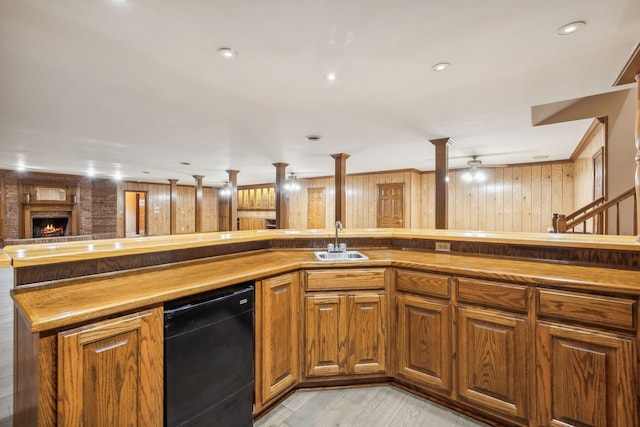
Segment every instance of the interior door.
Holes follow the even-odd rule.
[[[400,183],[395,183],[391,184],[378,184],[378,198],[377,221],[377,228],[400,228],[404,227],[403,207],[404,203],[403,196],[403,188],[404,184]]]
[[[326,216],[325,188],[308,188],[308,212],[307,229],[319,229],[326,228]]]
[[[146,235],[146,192],[125,191],[125,231],[127,237],[142,236]]]

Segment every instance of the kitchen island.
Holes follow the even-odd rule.
[[[284,230],[203,234],[5,247],[14,269],[15,286],[12,293],[17,308],[14,425],[72,425],[118,414],[117,402],[137,402],[137,425],[161,425],[162,416],[162,309],[166,302],[248,281],[256,281],[255,416],[259,416],[297,387],[389,382],[484,420],[506,425],[638,425],[638,299],[640,295],[640,247],[633,237],[459,232],[433,230],[379,229],[342,231],[339,240],[369,256],[367,261],[318,261],[313,253],[335,239],[334,231]],[[87,372],[111,373],[127,365],[112,353],[123,336],[135,336],[137,344],[124,355],[140,361],[129,369],[141,389],[126,390],[109,383],[94,388]]]

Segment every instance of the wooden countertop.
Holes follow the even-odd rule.
[[[122,256],[180,249],[194,248],[234,243],[289,239],[305,239],[332,238],[336,235],[334,230],[262,230],[189,234],[135,238],[95,240],[50,244],[11,245],[3,249],[11,257],[13,267],[43,265],[71,261],[90,260],[114,256]],[[573,234],[481,232],[425,229],[346,229],[339,232],[340,238],[440,239],[446,241],[459,241],[552,247],[611,249],[619,251],[640,251],[640,245],[633,236],[600,236]]]
[[[11,266],[11,258],[8,254],[1,250],[0,251],[0,268],[7,268]]]
[[[321,268],[401,267],[422,269],[446,274],[467,275],[486,279],[542,285],[587,291],[597,291],[634,296],[640,295],[640,272],[634,271],[566,265],[441,253],[394,250],[362,250],[370,259],[365,261],[317,261],[311,250],[266,250],[232,256],[185,262],[179,264],[72,279],[45,285],[19,287],[12,290],[12,295],[18,308],[34,332],[53,330],[96,319],[163,303],[167,301],[250,280],[254,280],[301,269]]]

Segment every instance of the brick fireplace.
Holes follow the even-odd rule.
[[[55,237],[72,236],[78,235],[78,211],[76,201],[76,196],[71,186],[46,184],[48,185],[31,184],[23,186],[22,203],[22,227],[21,238],[26,239],[38,238],[38,239]]]

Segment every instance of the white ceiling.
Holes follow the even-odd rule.
[[[347,173],[406,168],[433,170],[434,149],[428,139],[452,137],[450,168],[463,167],[472,154],[487,163],[534,162],[534,156],[548,155],[548,160],[568,159],[591,120],[536,127],[531,126],[531,106],[619,90],[611,86],[640,39],[640,0],[623,0],[119,0],[0,0],[0,169],[15,169],[22,163],[28,170],[84,174],[91,166],[99,177],[112,177],[117,169],[124,179],[163,182],[170,178],[193,185],[192,175],[204,175],[204,185],[219,185],[227,179],[226,169],[240,170],[238,184],[274,182],[276,162],[287,162],[298,177],[334,175],[334,153],[348,153]],[[584,29],[572,35],[558,36],[558,27],[575,20],[587,21]],[[215,53],[223,45],[239,51],[235,60],[224,60]],[[443,60],[452,64],[447,71],[435,73],[431,66]],[[340,78],[331,84],[323,79],[327,72],[336,71]],[[311,133],[323,137],[315,143],[304,139]]]

